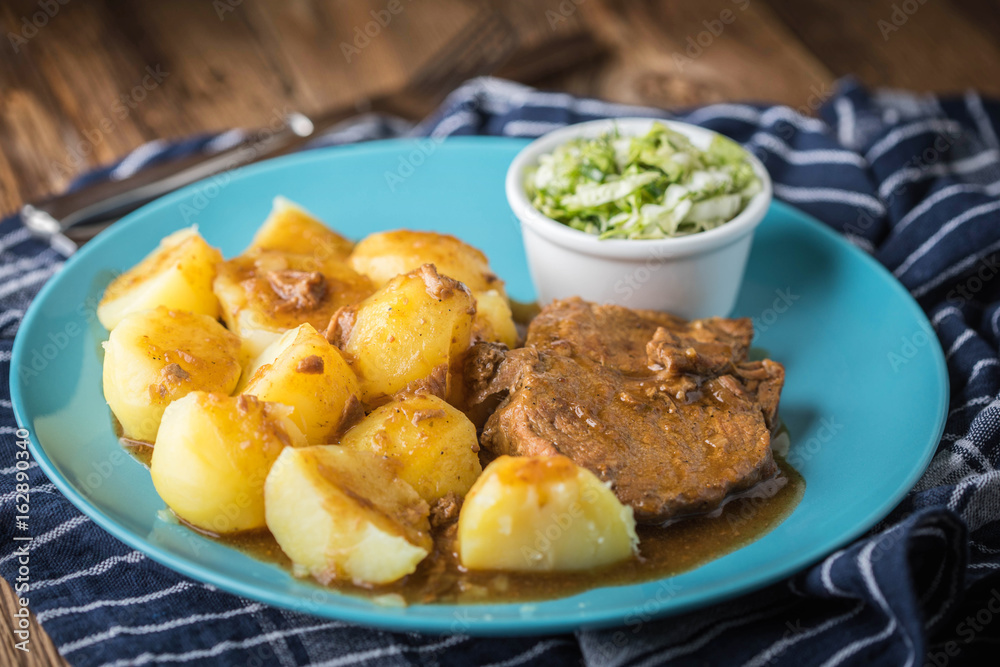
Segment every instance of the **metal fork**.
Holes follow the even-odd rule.
[[[276,132],[252,132],[237,146],[211,154],[200,154],[143,169],[134,175],[118,180],[111,180],[24,206],[19,213],[23,223],[34,235],[49,242],[66,254],[72,254],[83,243],[124,215],[152,200],[201,179],[255,162],[295,151],[328,129],[362,113],[387,114],[418,121],[442,102],[450,91],[465,80],[494,72],[506,62],[518,45],[517,33],[506,17],[495,9],[480,14],[423,65],[405,86],[395,91],[329,110],[314,118],[295,112],[286,115],[283,129]]]

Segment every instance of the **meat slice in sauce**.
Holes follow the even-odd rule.
[[[483,426],[482,446],[493,454],[525,455],[564,454],[609,483],[621,501],[632,506],[638,522],[654,523],[715,510],[729,497],[777,474],[770,447],[770,429],[775,419],[784,373],[782,366],[774,361],[746,361],[753,330],[750,321],[714,318],[689,322],[664,314],[591,304],[576,298],[548,305],[531,324],[525,347],[509,351],[485,343],[474,347],[466,366],[471,414],[490,402],[502,401]]]

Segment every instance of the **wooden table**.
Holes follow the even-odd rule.
[[[397,88],[467,23],[487,10],[483,1],[402,2],[404,9],[348,61],[343,47],[385,2],[195,0],[110,2],[70,2],[42,21],[36,0],[7,0],[0,8],[0,211],[7,215],[24,203],[61,189],[78,173],[111,160],[146,141],[234,127],[264,126],[285,108],[311,113]],[[496,3],[516,27],[523,57],[499,72],[541,87],[629,103],[674,107],[736,99],[780,102],[810,113],[829,95],[836,78],[853,73],[865,84],[938,92],[960,92],[968,88],[1000,97],[1000,3],[996,0],[936,0],[929,2],[822,0],[619,0],[522,0]],[[33,626],[31,655],[12,650],[10,589],[4,582],[0,597],[0,664],[65,665],[39,627]],[[915,11],[894,14],[893,4]]]

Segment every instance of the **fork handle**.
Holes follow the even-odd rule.
[[[258,141],[243,142],[231,148],[208,155],[200,154],[152,166],[124,179],[106,181],[53,197],[21,209],[21,218],[27,228],[40,238],[50,238],[67,233],[72,227],[93,226],[113,220],[163,195],[207,177],[259,160],[296,145],[313,133],[312,121],[300,114],[290,114],[284,128]]]

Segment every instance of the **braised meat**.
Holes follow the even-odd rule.
[[[778,473],[770,450],[770,429],[775,419],[784,373],[781,365],[769,360],[751,362],[746,359],[753,332],[751,321],[714,318],[689,322],[666,314],[591,304],[575,298],[550,304],[531,322],[525,347],[509,351],[495,344],[477,344],[467,363],[468,394],[472,414],[481,413],[484,405],[500,403],[484,424],[481,443],[490,453],[515,455],[564,454],[608,482],[621,501],[632,506],[638,521],[651,524],[714,510],[730,496]]]

